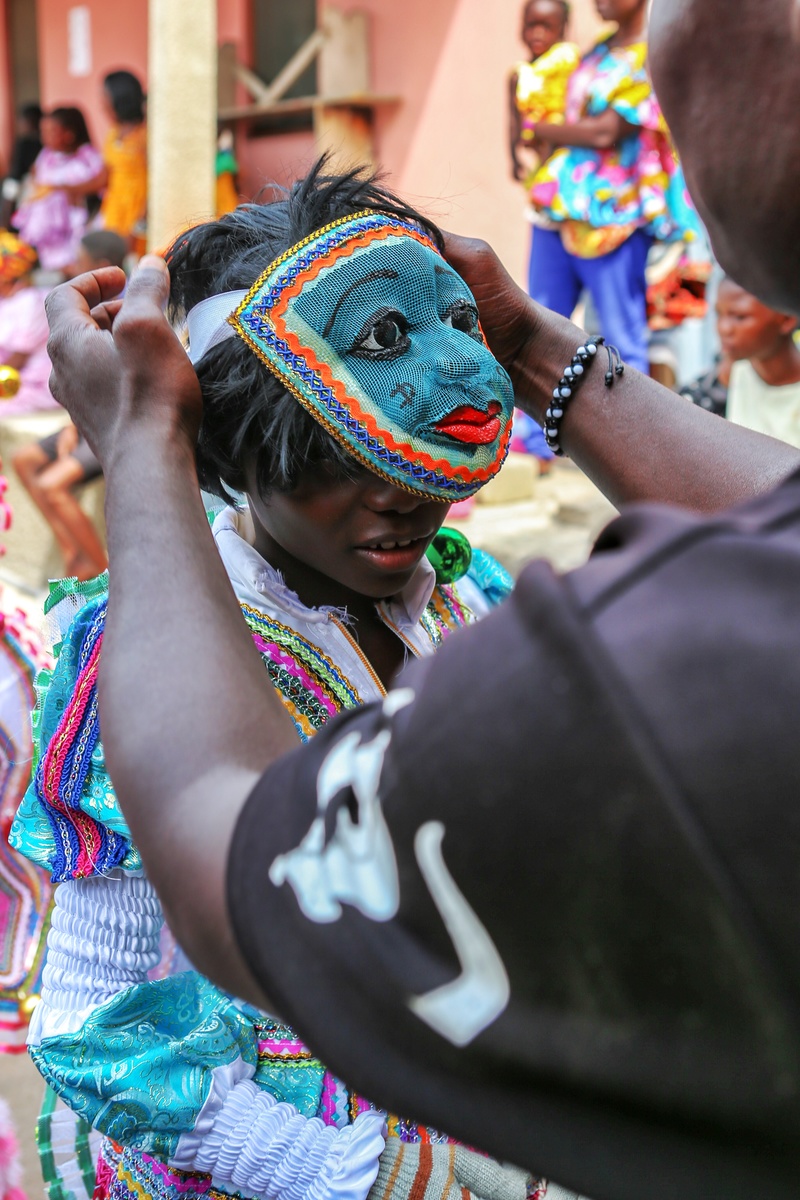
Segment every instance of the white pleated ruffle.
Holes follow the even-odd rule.
[[[94,1009],[129,987],[146,981],[148,973],[160,961],[159,939],[164,920],[160,903],[151,884],[143,877],[116,870],[107,876],[65,882],[57,888],[43,976],[41,1001],[34,1010],[28,1037],[28,1044],[37,1045],[45,1038],[77,1032]]]
[[[382,1114],[370,1112],[360,1114],[353,1125],[340,1129],[328,1127],[318,1118],[303,1118],[291,1104],[281,1103],[248,1080],[236,1083],[215,1113],[206,1112],[202,1131],[181,1137],[171,1165],[179,1169],[212,1175],[215,1185],[249,1196],[267,1197],[271,1200],[364,1200],[377,1176],[380,1155],[384,1147],[385,1125]]]

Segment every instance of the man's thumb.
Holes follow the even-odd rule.
[[[168,269],[163,259],[156,255],[149,254],[142,257],[128,284],[123,303],[122,312],[138,309],[142,304],[148,305],[155,304],[162,312],[166,306],[169,294],[170,281]]]

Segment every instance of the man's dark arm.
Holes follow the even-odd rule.
[[[771,489],[800,467],[800,450],[738,426],[704,411],[629,367],[610,389],[604,386],[604,356],[586,377],[562,421],[562,443],[565,451],[615,505],[639,501],[672,503],[704,512],[719,511]],[[467,281],[476,297],[487,342],[513,378],[517,405],[541,423],[556,384],[586,333],[569,321],[540,307],[515,285],[488,244],[448,234],[445,254]]]

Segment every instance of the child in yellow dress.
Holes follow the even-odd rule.
[[[519,157],[520,148],[532,145],[535,139],[535,127],[538,122],[561,123],[564,119],[568,80],[578,64],[580,56],[577,45],[564,40],[569,13],[568,0],[529,0],[523,10],[521,38],[530,53],[530,60],[518,63],[510,77],[509,98],[509,115],[510,149],[513,178],[525,181],[530,171]]]
[[[130,71],[113,71],[105,77],[103,85],[104,104],[107,114],[113,121],[105,142],[103,151],[106,187],[100,211],[100,223],[104,229],[117,233],[128,241],[130,249],[144,250],[141,242],[147,203],[147,139],[145,119],[145,98],[141,83]]]

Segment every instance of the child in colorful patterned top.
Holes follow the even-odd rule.
[[[483,342],[471,294],[438,254],[439,232],[374,183],[355,174],[326,177],[319,167],[279,203],[246,207],[182,236],[169,254],[174,318],[188,318],[190,350],[206,404],[197,455],[202,484],[226,502],[243,491],[247,502],[220,512],[213,533],[254,643],[302,739],[310,737],[332,714],[383,695],[392,676],[409,655],[430,655],[450,632],[484,614],[511,586],[501,567],[455,538],[439,548],[440,579],[426,556],[448,510],[442,496],[470,494],[500,466],[510,434],[511,388]],[[47,1080],[78,1114],[111,1138],[102,1173],[109,1196],[203,1194],[213,1187],[284,1198],[406,1196],[414,1189],[432,1200],[461,1200],[461,1194],[519,1200],[540,1190],[522,1173],[496,1164],[413,1122],[388,1119],[330,1075],[294,1034],[190,972],[148,983],[163,917],[115,799],[99,738],[96,684],[106,609],[105,583],[59,587],[47,614],[60,631],[56,670],[42,682],[36,719],[39,762],[15,826],[15,843],[60,882],[42,995],[30,1041],[31,1054]],[[330,401],[323,418],[314,405]],[[290,335],[292,354],[280,354]]]
[[[509,116],[510,150],[513,178],[522,182],[530,172],[518,156],[521,147],[530,148],[535,138],[535,127],[538,122],[563,122],[567,96],[567,84],[580,59],[578,46],[564,40],[570,10],[567,0],[528,0],[523,10],[521,38],[528,50],[530,58],[517,64],[509,79]]]

